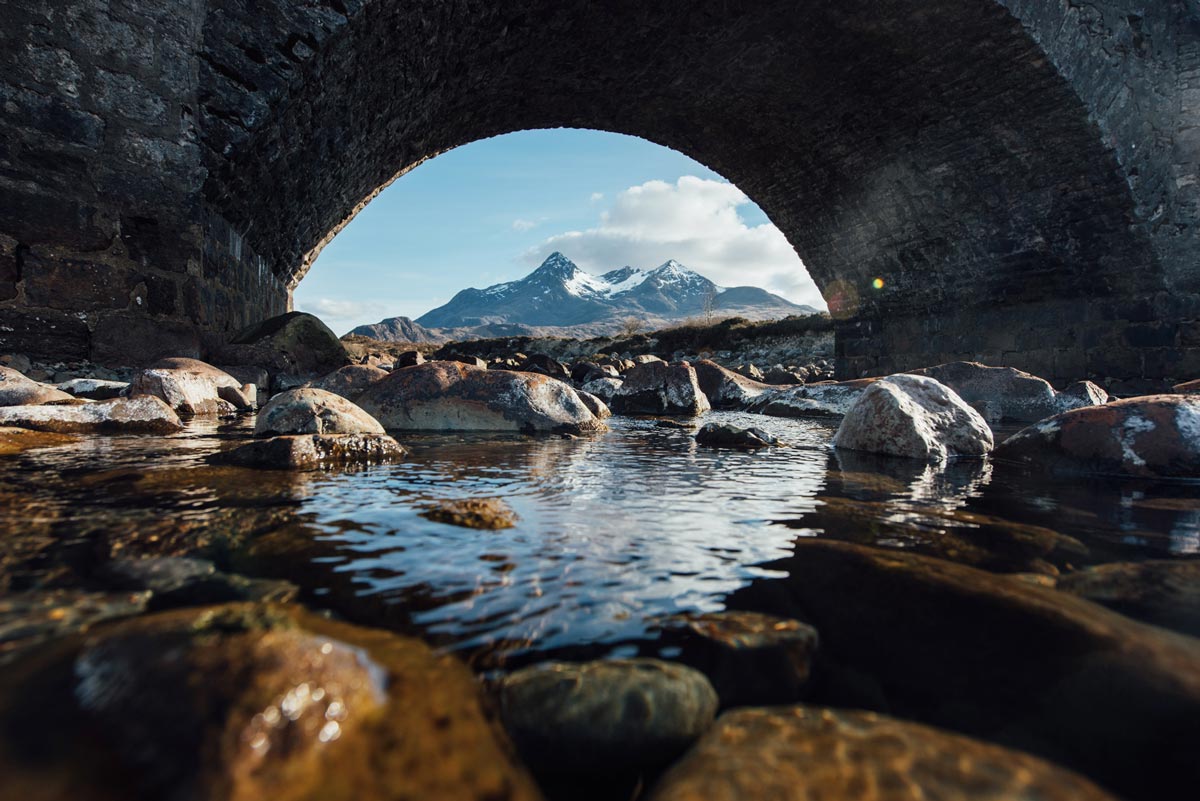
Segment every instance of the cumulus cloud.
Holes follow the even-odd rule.
[[[528,262],[536,264],[558,249],[586,270],[595,274],[627,265],[650,269],[672,258],[724,286],[750,285],[762,287],[795,302],[825,308],[825,304],[800,259],[782,234],[773,224],[748,225],[738,210],[750,202],[747,196],[731,183],[685,175],[673,183],[655,180],[621,191],[602,214],[596,227],[552,236],[525,254]]]
[[[603,200],[605,196],[603,192],[593,192],[590,196],[590,201],[594,203]]]
[[[512,228],[517,231],[522,232],[531,230],[539,225],[541,221],[518,218],[512,222]]]

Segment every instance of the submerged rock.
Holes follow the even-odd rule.
[[[337,370],[310,384],[311,388],[327,391],[341,396],[351,401],[356,401],[365,390],[380,380],[387,377],[389,372],[373,365],[348,365]]]
[[[126,396],[131,385],[127,382],[89,378],[74,378],[58,384],[58,389],[69,394],[74,397],[92,400],[106,400]]]
[[[54,638],[87,631],[91,626],[106,620],[140,614],[146,610],[150,592],[97,592],[77,590],[47,590],[8,594],[0,598],[0,665],[7,664],[29,649]]]
[[[79,441],[77,437],[64,434],[9,427],[0,427],[0,456],[11,455],[33,449],[66,445],[75,443]]]
[[[5,794],[56,801],[142,797],[196,801],[277,799],[281,801],[420,798],[445,801],[532,800],[540,797],[529,778],[513,763],[484,715],[474,677],[452,658],[437,655],[419,641],[325,620],[293,607],[239,605],[161,613],[118,623],[4,671],[0,715],[10,726],[0,736],[0,774],[5,776]],[[103,730],[103,740],[88,735]]]
[[[951,390],[934,379],[915,375],[894,375],[871,384],[846,414],[833,440],[834,447],[941,462],[956,456],[979,456],[991,451],[994,445],[991,430],[982,417]]]
[[[329,391],[313,388],[300,388],[286,391],[275,396],[259,411],[255,427],[255,436],[267,436],[277,434],[369,434],[382,435],[386,433],[382,425],[357,405],[342,396]]]
[[[0,407],[7,406],[34,405],[67,401],[72,401],[75,397],[55,387],[35,381],[12,368],[0,366]]]
[[[1027,754],[937,729],[868,712],[793,706],[741,709],[725,713],[695,747],[663,776],[649,797],[649,801],[877,801],[917,801],[921,799],[992,799],[1008,801],[1117,801],[1114,797],[1079,775]]]
[[[765,393],[774,389],[767,384],[758,382],[727,369],[710,360],[701,360],[691,364],[696,372],[699,386],[713,409],[743,409],[754,400]]]
[[[608,402],[614,412],[629,415],[641,414],[695,416],[710,410],[709,402],[700,388],[696,372],[689,363],[668,364],[656,358],[642,363],[625,373],[623,382]]]
[[[179,557],[117,558],[103,565],[99,572],[102,579],[108,585],[129,591],[145,591],[150,593],[147,607],[152,610],[240,601],[258,601],[289,602],[296,598],[300,589],[290,582],[276,579],[256,579],[218,571],[212,562],[202,559]]]
[[[519,519],[515,512],[500,498],[469,498],[464,499],[439,500],[426,507],[420,514],[424,517],[433,521],[475,529],[496,530],[514,527]]]
[[[1053,472],[1071,474],[1093,473],[1145,477],[1200,477],[1200,398],[1186,395],[1154,395],[1112,402],[1105,405],[1072,410],[1049,418],[1022,430],[1006,440],[996,450],[994,458],[1021,462]]]
[[[177,414],[162,400],[148,395],[134,398],[123,398],[79,405],[31,406],[0,408],[0,425],[60,433],[83,433],[100,432],[123,433],[171,433],[181,430],[183,426]]]
[[[1059,589],[1101,604],[1142,621],[1200,637],[1200,560],[1154,560],[1137,563],[1119,563],[1094,566],[1064,575],[1056,582]]]
[[[974,362],[952,362],[911,372],[916,375],[928,376],[951,388],[956,394],[973,407],[989,422],[1005,421],[1034,422],[1085,403],[1088,398],[1086,392],[1074,391],[1069,397],[1061,398],[1048,381],[1012,367],[993,367]]]
[[[359,399],[360,406],[390,430],[478,430],[581,434],[604,431],[605,427],[587,407],[570,386],[558,380],[532,373],[476,368],[454,361],[436,361],[394,372],[367,390]]]
[[[845,415],[865,390],[875,379],[857,379],[852,381],[809,384],[766,392],[754,399],[748,406],[747,411],[781,417],[828,417]]]
[[[806,619],[820,631],[822,652],[841,672],[870,678],[877,690],[869,696],[842,695],[839,706],[881,703],[911,718],[986,738],[1002,737],[1004,742],[1080,771],[1132,800],[1160,801],[1200,782],[1200,770],[1191,744],[1200,738],[1200,641],[1137,622],[1069,594],[933,558],[802,537],[793,542],[794,556],[761,566],[786,573],[786,578],[759,580],[729,597],[729,606]]]
[[[214,463],[273,469],[308,469],[329,466],[344,466],[360,464],[376,464],[398,461],[407,456],[407,450],[387,434],[327,434],[285,435],[256,440],[214,455],[211,459]]]
[[[630,659],[580,663],[548,663],[520,670],[503,679],[500,686],[501,715],[522,756],[537,771],[550,773],[573,772],[635,771],[662,765],[684,751],[711,725],[719,699],[705,675],[685,666],[649,659]]]
[[[695,437],[697,443],[703,445],[716,448],[755,449],[781,445],[782,443],[774,436],[758,428],[743,429],[729,424],[708,423],[699,430]]]

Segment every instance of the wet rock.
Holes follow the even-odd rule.
[[[748,705],[794,703],[800,699],[808,682],[819,639],[816,629],[802,622],[748,611],[726,611],[670,619],[664,623],[669,628],[681,629],[684,635],[680,660],[701,671],[710,679],[724,708]]]
[[[581,387],[582,391],[586,392],[600,398],[607,404],[611,403],[612,399],[623,384],[623,379],[619,378],[608,377],[593,380],[586,383]]]
[[[748,405],[746,410],[772,416],[785,417],[828,417],[845,415],[863,392],[876,379],[858,379],[853,381],[810,384],[763,393]]]
[[[358,400],[362,408],[390,430],[482,430],[580,434],[604,431],[605,427],[587,407],[571,387],[561,381],[537,374],[475,368],[453,361],[437,361],[394,372],[367,390]]]
[[[86,433],[97,432],[120,433],[174,433],[183,427],[178,415],[162,400],[149,396],[140,396],[135,398],[123,398],[79,405],[27,406],[0,408],[0,425],[59,433]]]
[[[1084,395],[1076,393],[1063,400],[1046,380],[1010,367],[993,367],[974,362],[952,362],[911,372],[912,374],[928,376],[949,387],[989,422],[1007,421],[1034,422],[1077,406],[1083,402]]]
[[[289,602],[296,598],[300,589],[290,582],[276,579],[256,579],[217,571],[213,563],[207,560],[182,557],[150,557],[137,559],[129,558],[116,559],[105,564],[99,572],[104,582],[110,586],[128,591],[146,591],[150,593],[147,608],[153,610],[241,601]]]
[[[1056,584],[1059,589],[1101,604],[1138,620],[1200,637],[1200,560],[1153,560],[1139,563],[1119,563],[1094,566],[1061,576]]]
[[[20,428],[0,427],[0,456],[11,455],[34,449],[49,447],[54,447],[76,443],[80,439],[70,435],[24,429]]]
[[[396,355],[393,362],[393,369],[400,369],[423,364],[427,361],[421,352],[413,350],[414,351],[406,351]]]
[[[1075,382],[1067,386],[1062,392],[1058,393],[1057,398],[1060,403],[1061,411],[1089,406],[1103,405],[1109,401],[1110,397],[1107,391],[1090,381],[1085,380]]]
[[[1200,771],[1191,746],[1200,736],[1200,641],[1140,623],[1069,594],[933,558],[800,537],[794,542],[794,556],[761,565],[785,573],[787,578],[759,580],[728,597],[728,606],[806,620],[820,630],[822,654],[844,671],[870,677],[889,708],[897,714],[988,739],[1002,738],[1004,742],[1082,772],[1130,799],[1154,801],[1176,796],[1178,788],[1196,786]],[[839,706],[854,706],[864,700],[853,696],[833,699]]]
[[[539,373],[564,381],[571,381],[571,374],[566,366],[552,357],[545,354],[530,354],[523,361],[521,369],[525,371]]]
[[[597,419],[602,420],[612,416],[612,412],[604,401],[597,396],[582,390],[576,390],[576,394],[588,409]]]
[[[211,456],[213,463],[272,469],[309,469],[330,466],[380,464],[402,460],[407,454],[407,450],[387,434],[317,434],[277,436],[253,441]]]
[[[697,375],[698,385],[713,409],[743,409],[755,399],[773,389],[769,385],[752,380],[727,369],[710,360],[701,360],[691,364]]]
[[[642,363],[625,373],[623,382],[608,402],[614,412],[629,415],[642,414],[695,416],[710,410],[709,402],[700,388],[696,372],[689,363],[669,364],[656,359]]]
[[[525,760],[535,771],[552,773],[573,772],[633,771],[662,765],[681,753],[711,725],[719,700],[705,675],[688,667],[650,659],[632,659],[581,663],[549,663],[520,670],[506,677],[500,684],[501,714],[505,725]]]
[[[334,333],[315,316],[299,312],[292,312],[266,320],[242,330],[233,338],[231,343],[220,350],[218,361],[228,364],[259,367],[268,371],[273,377],[288,376],[302,382],[325,375],[349,363],[350,359],[343,345]]]
[[[11,797],[82,801],[137,797],[205,801],[223,799],[433,799],[442,801],[539,798],[531,780],[513,763],[484,714],[473,676],[452,658],[437,655],[416,640],[324,620],[293,607],[239,604],[161,613],[114,624],[4,672],[0,716],[13,727],[0,734],[0,769]],[[88,735],[103,730],[103,740]]]
[[[73,397],[94,400],[106,400],[126,396],[131,385],[127,382],[115,381],[90,378],[74,378],[57,384],[57,389],[67,393]]]
[[[73,400],[73,396],[55,387],[35,381],[14,369],[0,366],[0,406],[39,405]]]
[[[429,520],[469,528],[489,530],[513,528],[520,519],[507,503],[498,498],[469,498],[462,499],[439,500],[426,507],[420,514]]]
[[[1029,464],[1036,468],[1064,474],[1085,474],[1090,473],[1148,477],[1200,477],[1200,398],[1187,395],[1155,395],[1112,402],[1105,405],[1072,410],[1049,418],[1022,430],[1006,440],[996,449],[995,458]]]
[[[1173,392],[1183,394],[1200,394],[1200,379],[1195,380],[1178,384],[1173,387]]]
[[[994,448],[992,431],[982,417],[951,390],[934,379],[915,375],[894,375],[871,384],[846,414],[833,440],[834,447],[941,462],[959,456],[981,456]]]
[[[389,374],[388,371],[369,365],[349,365],[339,369],[317,381],[310,384],[312,388],[334,393],[353,402],[369,387]]]
[[[695,439],[698,444],[716,448],[754,449],[775,446],[782,444],[777,438],[758,428],[745,429],[728,424],[710,423],[703,426],[697,433]]]
[[[383,426],[357,405],[338,394],[315,388],[301,388],[287,391],[274,396],[259,412],[255,428],[255,436],[268,436],[278,434],[372,434],[381,435],[385,433]]]
[[[859,801],[916,801],[920,799],[1004,799],[1008,801],[1117,801],[1087,779],[1045,761],[1007,748],[924,726],[867,712],[793,706],[743,709],[725,713],[695,747],[663,776],[649,797],[649,801]]]
[[[139,614],[146,610],[150,592],[92,592],[77,590],[49,590],[9,594],[0,598],[0,665],[7,664],[29,649],[54,638],[87,631],[92,625],[107,620]]]

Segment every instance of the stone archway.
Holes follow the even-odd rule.
[[[839,325],[839,368],[845,376],[886,372],[959,357],[1013,364],[1062,381],[1094,374],[1130,382],[1200,373],[1200,267],[1197,262],[1196,100],[1188,82],[1200,62],[1195,7],[1178,0],[1145,11],[1124,0],[1106,0],[1086,6],[1018,0],[845,0],[805,4],[702,2],[469,2],[73,0],[48,9],[27,0],[0,5],[4,26],[4,150],[0,150],[0,245],[13,290],[0,278],[0,314],[11,329],[56,331],[57,345],[112,359],[135,350],[131,339],[148,330],[202,347],[248,322],[281,311],[317,249],[382,186],[421,160],[479,138],[535,127],[587,127],[637,135],[688,154],[732,179],[760,205],[795,246],[826,295],[845,311]]]

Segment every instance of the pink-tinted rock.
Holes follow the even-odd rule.
[[[331,392],[341,396],[354,402],[369,387],[389,374],[387,371],[375,366],[359,364],[342,367],[309,385],[314,388]]]

